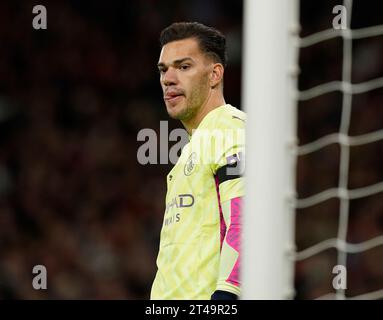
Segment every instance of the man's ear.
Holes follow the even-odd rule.
[[[224,72],[224,68],[222,64],[220,63],[215,63],[210,74],[210,86],[213,88],[217,87],[221,82],[223,79]]]

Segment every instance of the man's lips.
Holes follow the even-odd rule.
[[[183,95],[173,95],[171,96],[166,96],[164,97],[165,101],[173,101],[182,96]]]
[[[183,93],[166,93],[164,96],[164,100],[167,101],[173,101],[182,96],[184,96]]]

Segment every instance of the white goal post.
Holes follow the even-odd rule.
[[[294,234],[295,162],[294,147],[296,143],[296,102],[295,95],[298,70],[297,61],[299,24],[298,17],[298,0],[244,0],[244,43],[242,104],[248,117],[246,136],[247,141],[246,164],[246,194],[244,208],[242,248],[242,299],[290,299],[294,297],[293,277],[294,273]]]

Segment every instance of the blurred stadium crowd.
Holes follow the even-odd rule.
[[[148,299],[153,278],[166,189],[165,177],[171,165],[139,165],[136,158],[138,131],[144,127],[159,130],[160,120],[168,120],[163,102],[156,69],[159,51],[158,36],[162,28],[175,21],[199,21],[216,27],[227,35],[230,62],[225,77],[225,100],[240,108],[241,68],[242,1],[195,0],[191,1],[88,1],[46,1],[48,16],[48,30],[33,30],[32,23],[32,1],[0,1],[0,299]],[[301,145],[339,129],[342,99],[340,93],[333,93],[299,104],[299,136]],[[301,51],[302,74],[299,85],[302,90],[321,83],[341,78],[342,54],[341,39],[335,39]],[[298,193],[301,198],[337,185],[339,168],[339,147],[334,145],[298,161]],[[339,201],[335,199],[297,213],[297,249],[303,249],[329,237],[337,237]],[[297,298],[309,299],[331,292],[332,266],[336,264],[336,252],[329,251],[297,264]],[[380,195],[352,202],[348,241],[359,242],[383,234],[383,200]],[[349,258],[350,295],[383,288],[383,249],[376,248]],[[350,189],[383,181],[381,166],[383,155],[383,140],[351,150]],[[381,89],[355,97],[350,131],[354,136],[383,128],[383,93]],[[353,81],[358,82],[383,76],[383,37],[375,37],[355,43]],[[303,0],[302,32],[307,34],[331,27],[331,6],[321,7],[321,12]],[[46,266],[48,273],[48,289],[37,291],[32,288],[32,267],[39,264]],[[360,14],[360,21],[365,21],[369,13]],[[176,122],[170,121],[170,127],[181,126]],[[367,21],[374,22],[370,15]]]

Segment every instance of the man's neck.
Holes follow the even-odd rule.
[[[226,104],[226,103],[222,94],[221,94],[217,96],[216,97],[212,96],[202,105],[195,116],[191,119],[187,121],[182,121],[182,123],[189,135],[192,135],[193,131],[197,128],[207,114],[211,111],[221,106]]]

